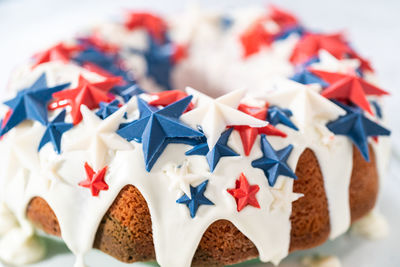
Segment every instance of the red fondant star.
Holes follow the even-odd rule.
[[[274,35],[266,30],[263,24],[263,20],[258,20],[260,21],[257,21],[240,36],[240,40],[244,49],[244,57],[246,58],[253,54],[259,52],[262,46],[269,46],[273,41]]]
[[[114,78],[107,78],[101,82],[92,83],[88,81],[82,76],[79,77],[79,85],[75,88],[66,90],[55,93],[53,96],[56,100],[56,102],[60,103],[65,102],[57,107],[69,105],[71,106],[71,114],[73,121],[75,125],[79,123],[82,119],[82,114],[81,116],[80,109],[81,105],[86,105],[90,109],[94,109],[98,107],[100,102],[109,102],[113,100],[113,99],[108,93],[110,89],[121,82],[120,77]],[[53,102],[50,106],[54,105]]]
[[[6,113],[2,121],[1,128],[3,128],[7,123],[13,111],[10,109],[6,112]]]
[[[298,19],[292,14],[273,5],[270,5],[270,9],[269,7],[270,12],[269,17],[276,23],[281,27],[286,28],[298,24]]]
[[[157,98],[149,102],[150,105],[157,106],[162,106],[164,107],[176,102],[188,96],[185,92],[177,90],[171,90],[169,91],[165,91],[153,94],[153,95],[157,97]],[[187,108],[185,112],[193,109],[194,107],[192,103],[190,103]]]
[[[365,71],[369,71],[373,72],[375,70],[372,67],[371,63],[366,59],[362,57],[356,52],[354,50],[348,55],[352,58],[358,59],[360,62],[360,66],[361,70]]]
[[[59,60],[65,63],[69,61],[74,53],[81,50],[81,46],[67,46],[63,43],[59,43],[54,46],[46,50],[35,55],[34,56],[35,62],[32,67],[33,68],[43,63],[49,62],[52,61]]]
[[[256,198],[256,195],[259,190],[260,189],[258,185],[249,185],[249,184],[246,177],[242,172],[238,180],[236,180],[236,188],[231,189],[227,189],[228,193],[229,193],[235,198],[237,205],[237,211],[239,212],[244,209],[247,205],[250,205],[257,208],[261,208]]]
[[[0,129],[4,128],[11,116],[13,111],[10,108],[6,113],[1,123]],[[2,140],[5,135],[4,135],[0,137],[0,140]]]
[[[125,27],[130,30],[133,30],[141,27],[145,28],[152,37],[160,44],[165,42],[165,35],[167,31],[167,25],[165,21],[160,17],[150,13],[144,12],[130,12],[127,16],[125,23]]]
[[[180,62],[181,60],[185,59],[188,55],[188,49],[187,45],[177,44],[175,44],[174,47],[174,52],[172,55],[172,60],[174,64],[176,64]]]
[[[79,186],[86,187],[84,188],[88,188],[91,190],[92,196],[98,196],[100,191],[102,190],[103,191],[108,190],[108,186],[106,182],[104,181],[106,172],[107,172],[107,166],[102,169],[98,172],[97,173],[91,168],[87,162],[85,162],[85,169],[87,177],[87,179],[79,183]]]
[[[370,104],[366,96],[369,95],[375,95],[379,96],[388,94],[389,93],[367,82],[354,74],[345,74],[328,72],[317,70],[310,69],[312,72],[330,84],[321,94],[323,96],[330,99],[336,99],[342,101],[349,101],[358,106],[362,109],[372,114],[373,114]]]
[[[317,55],[320,49],[324,49],[337,58],[342,59],[346,55],[351,53],[352,49],[350,48],[342,34],[314,34],[308,33],[299,41],[294,49],[290,59],[291,62],[295,64],[300,64],[305,62]]]
[[[266,125],[268,126],[258,128],[254,128],[249,126],[235,126],[234,128],[239,132],[246,157],[249,155],[255,142],[256,138],[259,134],[263,134],[277,136],[286,137],[287,135],[283,132],[279,130],[271,124]],[[265,120],[267,116],[268,107],[261,108],[257,107],[252,107],[244,104],[240,104],[238,108],[241,111],[256,118],[261,120]]]

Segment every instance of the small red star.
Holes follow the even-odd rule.
[[[54,46],[46,50],[35,55],[34,56],[35,62],[32,67],[33,68],[34,68],[43,63],[49,62],[52,61],[59,60],[65,63],[69,62],[69,61],[74,53],[81,50],[81,46],[67,46],[63,43],[59,43]]]
[[[98,49],[99,51],[107,53],[116,53],[119,51],[119,47],[117,45],[109,43],[103,39],[99,37],[100,36],[96,33],[93,33],[93,34],[87,37],[83,38],[82,39],[83,44],[86,45],[92,46]]]
[[[113,78],[107,78],[101,82],[91,83],[82,76],[79,76],[79,85],[75,88],[62,91],[53,94],[53,96],[56,100],[56,102],[60,103],[64,102],[64,104],[57,105],[53,103],[49,106],[57,106],[59,107],[69,105],[71,106],[71,114],[73,121],[75,125],[79,123],[82,119],[82,114],[81,116],[80,109],[81,105],[86,105],[89,109],[93,109],[98,108],[100,102],[109,102],[114,99],[108,93],[113,87],[121,82],[121,80],[119,77]]]
[[[150,13],[144,12],[130,12],[127,16],[125,23],[125,27],[130,30],[133,30],[141,27],[145,28],[148,32],[157,42],[161,44],[165,42],[165,35],[167,31],[167,25],[165,21],[160,17]]]
[[[104,181],[106,172],[107,172],[107,166],[102,169],[98,172],[97,173],[91,168],[87,162],[85,162],[85,169],[87,177],[87,179],[79,183],[79,186],[86,187],[84,188],[88,188],[91,190],[92,196],[98,196],[100,191],[102,190],[103,191],[108,190],[109,187],[107,183]]]
[[[246,58],[253,54],[259,52],[262,46],[269,46],[274,40],[274,35],[268,32],[265,28],[263,24],[262,25],[263,20],[260,20],[256,22],[240,36],[240,40],[244,49],[244,58]]]
[[[169,91],[165,91],[153,94],[153,96],[157,96],[157,98],[149,102],[150,105],[157,106],[162,106],[164,107],[176,102],[188,96],[185,92],[178,90],[171,90]],[[194,105],[190,103],[187,108],[185,112],[186,112],[193,109]]]
[[[237,211],[239,212],[249,205],[257,208],[261,208],[256,198],[256,195],[259,190],[260,189],[258,185],[249,185],[249,184],[246,177],[242,172],[238,180],[236,180],[236,188],[231,189],[227,189],[227,192],[231,194],[235,199],[237,204]]]
[[[388,94],[389,93],[367,82],[354,74],[345,74],[328,72],[317,70],[310,69],[312,72],[330,84],[321,94],[323,96],[330,99],[333,99],[349,101],[358,106],[362,109],[372,114],[373,114],[370,104],[366,96],[369,95],[375,95],[379,96]]]
[[[342,59],[346,54],[351,54],[352,50],[347,43],[345,39],[342,34],[314,34],[308,33],[299,41],[294,49],[290,59],[291,62],[295,64],[299,64],[303,63],[307,61],[312,57],[317,55],[320,49],[324,49],[337,58]]]
[[[240,135],[244,151],[247,157],[249,155],[255,142],[256,138],[259,134],[264,134],[268,135],[286,137],[287,135],[283,132],[279,130],[271,124],[266,125],[268,126],[263,127],[255,128],[248,126],[235,126],[234,129],[238,131]],[[268,107],[261,108],[257,107],[252,107],[241,103],[237,109],[241,111],[256,118],[261,120],[265,120],[267,116]]]
[[[298,19],[292,14],[273,5],[270,5],[269,9],[270,11],[269,17],[276,23],[281,27],[285,28],[299,24],[298,23]]]

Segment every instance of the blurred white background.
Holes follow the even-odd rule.
[[[220,9],[257,5],[262,6],[272,2],[297,14],[304,24],[325,31],[334,31],[346,30],[354,46],[362,55],[370,59],[378,74],[382,87],[392,93],[392,97],[387,98],[386,108],[390,118],[390,127],[393,131],[393,158],[389,174],[384,183],[380,203],[381,210],[388,219],[392,230],[391,238],[373,243],[362,241],[354,237],[344,236],[332,244],[327,244],[318,250],[326,254],[337,254],[345,266],[400,266],[400,255],[398,246],[400,218],[400,115],[400,11],[400,0],[341,0],[331,1],[309,0],[279,0],[274,1],[260,0],[199,0],[198,3],[207,8]],[[82,28],[103,20],[117,16],[126,8],[152,9],[160,13],[171,13],[183,11],[191,1],[177,0],[31,0],[0,0],[0,92],[6,87],[8,77],[15,66],[21,63],[37,51],[60,40],[71,36]],[[46,263],[41,263],[34,266],[72,266],[73,257],[66,253],[66,248],[60,244],[52,242],[50,250],[51,259]],[[96,267],[120,265],[108,257],[94,253],[89,256],[91,262],[97,262]],[[297,266],[290,260],[285,262],[282,266]],[[265,266],[254,264],[246,264],[246,266]],[[292,259],[297,258],[301,255],[296,254]],[[63,256],[56,256],[59,252]]]

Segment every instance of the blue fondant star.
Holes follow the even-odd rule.
[[[296,67],[300,69],[304,69],[310,66],[315,63],[319,63],[320,62],[320,58],[318,56],[314,56],[312,57],[308,60],[303,63],[297,65]]]
[[[375,112],[376,116],[380,119],[382,119],[383,115],[382,114],[382,110],[380,106],[377,102],[378,101],[373,100],[371,101],[370,101],[375,110]]]
[[[99,50],[93,47],[90,47],[81,51],[77,56],[73,58],[74,61],[81,65],[88,63],[94,64],[104,70],[116,76],[120,76],[126,81],[132,80],[128,72],[122,69],[120,63],[120,59],[117,54],[113,53],[106,53]]]
[[[360,151],[366,161],[370,161],[369,160],[368,137],[382,136],[386,136],[390,135],[390,131],[364,116],[363,112],[360,108],[348,106],[338,102],[333,101],[338,105],[344,109],[347,113],[346,115],[340,116],[337,120],[327,123],[327,128],[334,133],[338,135],[344,135],[350,138],[354,144]]]
[[[286,29],[280,33],[276,36],[275,35],[275,40],[282,40],[287,39],[290,35],[295,34],[296,34],[301,37],[302,36],[304,35],[305,31],[305,30],[302,26],[298,25],[291,27]]]
[[[358,76],[362,78],[364,78],[364,74],[362,68],[360,67],[358,67],[355,71]]]
[[[282,124],[283,124],[297,131],[298,131],[298,129],[290,119],[290,118],[293,114],[292,113],[289,109],[281,108],[280,108],[276,106],[272,106],[268,108],[268,112],[267,121],[273,125]]]
[[[118,94],[122,97],[125,102],[127,102],[134,96],[139,95],[145,93],[144,89],[143,91],[136,83],[132,85],[131,85],[120,92],[122,93]]]
[[[188,138],[202,138],[203,134],[189,127],[179,120],[179,118],[186,109],[192,99],[191,95],[162,109],[157,108],[149,105],[142,99],[138,97],[138,105],[140,113],[140,118],[130,123],[126,126],[118,130],[118,134],[129,141],[133,140],[143,143],[143,153],[147,171],[150,171],[160,155],[169,143],[186,143]]]
[[[189,208],[190,214],[191,217],[194,218],[200,205],[214,205],[214,203],[210,201],[207,197],[203,196],[208,184],[208,180],[206,180],[198,186],[194,187],[190,185],[190,188],[191,198],[190,198],[185,194],[175,202],[181,204],[185,204]]]
[[[270,186],[273,187],[275,184],[279,175],[283,175],[297,180],[297,177],[287,164],[287,160],[294,146],[290,145],[280,150],[276,151],[267,140],[265,135],[261,135],[261,148],[263,153],[263,157],[253,161],[251,165],[255,168],[259,168],[263,170],[266,177]]]
[[[104,120],[105,119],[109,116],[111,115],[119,109],[119,101],[115,99],[111,102],[110,103],[102,102],[99,103],[100,108],[99,109],[96,113],[97,116]]]
[[[206,156],[207,161],[211,172],[213,172],[219,161],[221,157],[238,156],[240,155],[227,146],[227,143],[232,132],[234,128],[231,128],[222,133],[214,148],[210,152],[207,142],[205,138],[199,141],[202,143],[196,145],[190,150],[186,152],[186,155],[201,155]]]
[[[220,24],[223,30],[227,30],[227,29],[231,28],[234,23],[234,19],[232,17],[225,15],[220,18]]]
[[[48,102],[52,99],[52,94],[61,90],[69,86],[69,84],[64,84],[53,87],[47,87],[46,75],[42,74],[30,87],[22,90],[18,92],[16,97],[3,103],[13,111],[11,115],[1,130],[0,137],[25,120],[34,120],[46,125],[48,121],[48,115],[47,106]]]
[[[48,143],[51,142],[53,145],[54,150],[59,154],[61,153],[61,139],[63,134],[67,131],[74,127],[72,123],[66,123],[64,122],[66,114],[66,110],[64,110],[56,116],[53,121],[52,121],[47,124],[45,132],[40,142],[38,149],[39,152],[43,146]]]
[[[322,86],[323,87],[327,87],[329,84],[324,81],[317,76],[313,74],[309,71],[306,69],[302,69],[302,70],[298,72],[290,78],[290,79],[299,83],[308,85],[309,84],[318,84]]]
[[[117,59],[116,55],[112,54],[107,54],[98,50],[95,48],[91,47],[81,51],[78,55],[72,59],[81,65],[82,65],[88,62],[95,64],[98,66],[108,70],[113,65],[114,65],[117,60]]]
[[[170,78],[171,73],[174,64],[172,58],[174,51],[174,47],[172,43],[168,42],[165,44],[158,44],[154,39],[149,36],[149,47],[147,51],[140,51],[132,49],[131,52],[143,55],[147,65],[147,76],[153,79],[159,85],[163,87],[168,90],[172,89]]]

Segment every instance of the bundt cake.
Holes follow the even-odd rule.
[[[76,256],[76,267],[84,266],[84,255],[94,247],[123,262],[157,261],[161,266],[172,267],[230,265],[258,257],[262,261],[277,264],[291,252],[315,247],[346,232],[352,223],[370,212],[374,207],[378,195],[379,177],[384,175],[388,154],[390,132],[385,126],[381,97],[389,93],[378,87],[372,65],[357,53],[342,34],[325,34],[306,29],[293,14],[272,6],[268,10],[247,8],[225,13],[206,12],[195,9],[173,17],[165,18],[149,12],[128,11],[121,20],[102,24],[36,54],[12,75],[8,89],[9,99],[1,106],[0,141],[0,172],[2,192],[0,202],[0,248],[0,260],[19,265],[39,260],[46,252],[35,234],[37,229],[61,238]]]

